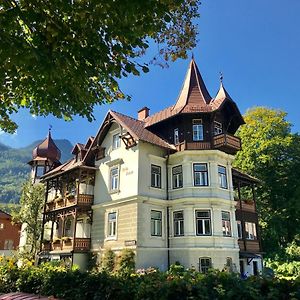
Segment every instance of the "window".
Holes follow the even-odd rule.
[[[223,236],[231,236],[231,228],[230,217],[230,213],[228,212],[222,211],[222,226]]]
[[[72,226],[72,222],[71,218],[67,218],[69,219],[66,219],[65,223],[64,232],[64,236],[68,237],[72,237],[72,231],[73,233]]]
[[[12,250],[13,248],[13,240],[5,240],[4,245],[4,250]]]
[[[173,189],[179,188],[183,187],[183,178],[182,167],[181,165],[172,168],[172,175]]]
[[[196,211],[196,234],[199,235],[211,235],[211,222],[210,211],[208,210],[200,210]]]
[[[119,134],[115,134],[114,136],[113,134],[113,143],[112,148],[115,149],[119,148],[121,145],[121,141],[120,136]]]
[[[219,184],[220,187],[226,189],[228,188],[227,181],[227,177],[226,168],[223,166],[218,166],[218,170]]]
[[[257,239],[256,226],[256,224],[255,223],[245,222],[245,229],[246,239],[253,240]]]
[[[4,229],[4,223],[0,223],[0,229]]]
[[[179,129],[177,128],[175,129],[174,130],[174,142],[175,146],[177,144],[179,144]]]
[[[242,226],[241,221],[237,221],[238,238],[241,239],[242,239]]]
[[[151,187],[160,188],[161,188],[161,167],[156,165],[151,165]]]
[[[112,167],[110,170],[110,189],[111,191],[115,191],[118,190],[119,186],[119,168],[117,165],[116,167]]]
[[[108,237],[115,237],[116,235],[116,224],[117,226],[116,219],[116,212],[111,212],[113,213],[108,213]]]
[[[208,273],[208,270],[212,268],[211,258],[204,257],[199,259],[199,272],[206,274]]]
[[[183,236],[184,234],[184,216],[183,211],[177,211],[173,213],[174,229],[174,236]]]
[[[162,213],[161,211],[151,210],[151,236],[162,236]]]
[[[193,122],[193,141],[203,141],[204,137],[203,133],[203,129],[202,120],[200,119],[194,119]]]
[[[194,186],[208,186],[208,175],[207,164],[205,163],[198,163],[200,164],[195,164],[193,165],[194,181]]]
[[[214,123],[214,135],[217,135],[222,133],[223,131],[222,127],[222,123],[220,123],[216,121]]]

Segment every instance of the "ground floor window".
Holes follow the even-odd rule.
[[[256,275],[254,276],[258,275],[258,262],[257,261],[253,261],[253,275]]]
[[[211,267],[212,269],[212,265],[211,258],[205,257],[201,257],[203,258],[199,258],[199,272],[206,274]]]
[[[116,236],[117,220],[117,216],[116,212],[111,212],[113,213],[108,213],[108,237],[114,237]]]
[[[162,213],[161,211],[151,210],[151,236],[162,236]]]

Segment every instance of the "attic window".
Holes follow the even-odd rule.
[[[121,141],[120,136],[119,134],[115,134],[114,136],[113,134],[113,143],[112,148],[115,149],[119,148],[121,145]]]

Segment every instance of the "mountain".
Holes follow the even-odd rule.
[[[27,163],[32,159],[32,150],[43,140],[38,140],[25,147],[17,149],[10,147],[4,144],[0,143],[0,203],[18,203],[19,201],[22,185],[28,178],[30,171],[30,167]],[[61,151],[61,162],[64,162],[72,157],[71,151],[73,147],[70,141],[64,139],[59,140],[54,140],[57,146]]]

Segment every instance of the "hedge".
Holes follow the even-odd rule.
[[[0,293],[19,291],[45,295],[67,300],[117,299],[123,300],[130,299],[146,300],[154,299],[161,300],[170,299],[174,300],[193,299],[244,299],[300,299],[300,279],[288,281],[283,279],[270,279],[259,277],[253,277],[243,280],[236,274],[212,270],[207,276],[192,270],[185,270],[181,267],[174,266],[167,272],[160,272],[156,269],[140,270],[134,273],[111,274],[104,272],[81,272],[75,269],[70,270],[63,267],[47,263],[39,266],[34,266],[29,262],[19,268],[14,260],[2,258],[0,264]]]

